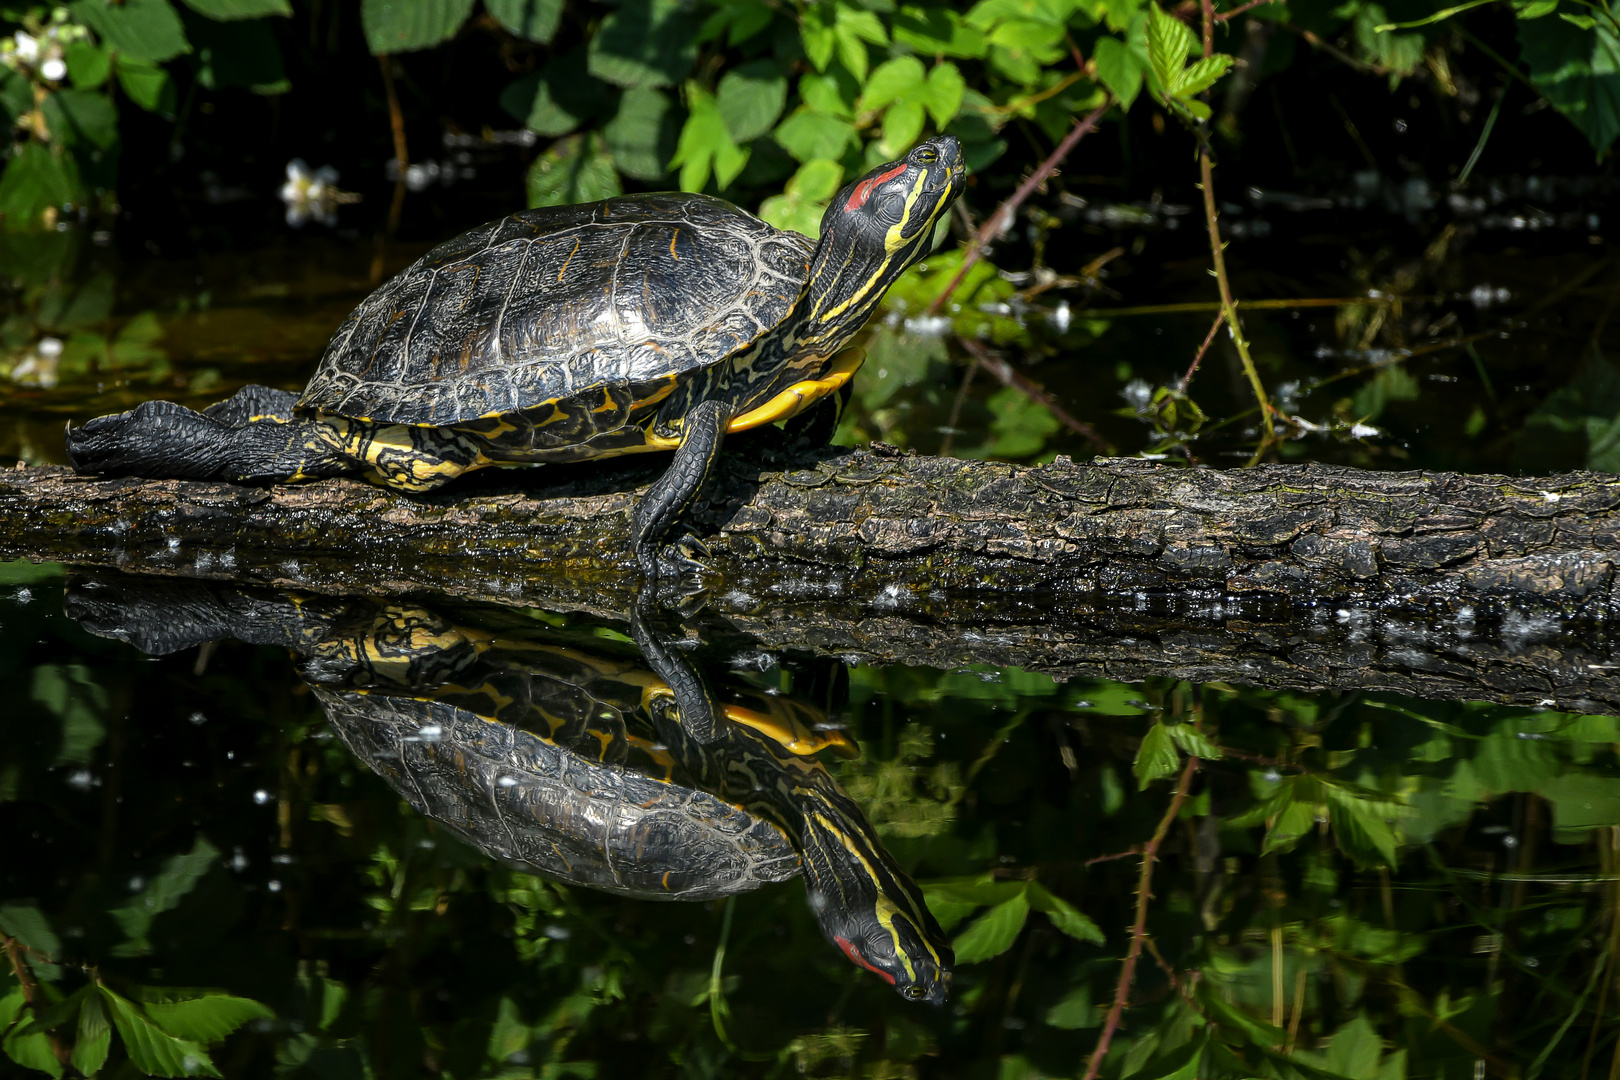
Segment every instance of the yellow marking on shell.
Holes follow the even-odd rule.
[[[727,719],[752,729],[796,755],[809,756],[831,747],[838,756],[847,758],[858,755],[859,750],[847,733],[840,730],[816,731],[806,726],[796,717],[789,715],[772,715],[734,704],[726,704],[721,709]]]
[[[574,246],[569,255],[560,269],[557,278],[559,284],[563,279],[563,277],[572,259],[579,249],[581,243],[580,239],[576,238]]]
[[[734,418],[728,426],[727,433],[736,433],[769,423],[792,417],[814,402],[841,389],[853,376],[865,359],[864,351],[858,348],[844,349],[834,356],[828,371],[822,377],[797,383],[779,393],[763,404]]]
[[[680,230],[677,226],[673,231],[669,249],[672,257],[678,262],[680,258],[676,250],[676,242]]]

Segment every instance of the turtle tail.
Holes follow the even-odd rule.
[[[294,416],[295,394],[260,386],[252,386],[200,413],[169,401],[148,401],[127,412],[99,417],[67,432],[67,448],[72,465],[79,473],[183,479],[209,479],[254,484],[335,476],[358,472],[360,464],[341,450],[341,437],[327,424]]]

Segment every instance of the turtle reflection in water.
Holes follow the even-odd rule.
[[[949,991],[953,953],[918,888],[885,851],[865,817],[813,754],[822,749],[856,753],[846,737],[816,730],[817,711],[795,701],[763,695],[725,703],[637,609],[631,623],[640,658],[589,635],[563,638],[516,616],[500,630],[462,626],[425,607],[243,591],[191,583],[143,583],[109,577],[74,586],[67,609],[86,629],[161,654],[223,636],[290,647],[333,727],[350,749],[416,808],[494,858],[564,881],[647,899],[712,899],[805,873],[810,904],[826,937],[858,965],[878,974],[906,998],[942,1004]]]

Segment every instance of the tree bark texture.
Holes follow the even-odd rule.
[[[1425,697],[1467,697],[1620,713],[1614,653],[1615,568],[1620,559],[1620,478],[1588,472],[1536,478],[1369,472],[1323,465],[1276,465],[1241,471],[1188,470],[1128,459],[1027,467],[869,451],[828,450],[772,464],[772,444],[738,442],[691,520],[710,548],[710,607],[766,649],[808,648],[880,662],[1018,665],[1065,677],[1171,677],[1316,689],[1386,689]],[[664,464],[636,461],[488,473],[430,496],[405,496],[347,480],[259,489],[205,482],[83,478],[56,467],[0,472],[0,555],[332,593],[423,594],[608,614],[627,610],[639,582],[628,549],[634,499]]]

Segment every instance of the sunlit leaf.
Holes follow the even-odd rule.
[[[1064,933],[1078,940],[1101,944],[1106,940],[1103,933],[1093,921],[1066,901],[1047,890],[1037,882],[1031,882],[1027,885],[1026,896],[1032,909],[1046,914],[1054,926]]]
[[[925,85],[927,77],[922,64],[916,57],[904,56],[887,61],[871,71],[864,83],[858,106],[862,110],[878,110],[894,101],[907,99],[919,94]]]
[[[937,128],[942,129],[954,119],[962,108],[966,86],[965,80],[955,63],[941,62],[931,68],[921,94],[922,100]]]
[[[542,43],[549,43],[556,31],[563,9],[563,0],[485,0],[485,5],[491,15],[507,30],[517,36]]]
[[[1300,838],[1310,832],[1316,822],[1316,808],[1314,804],[1302,801],[1288,803],[1285,809],[1274,817],[1267,831],[1262,849],[1263,853],[1290,849]]]
[[[773,60],[761,60],[740,65],[726,72],[716,87],[715,102],[730,138],[738,145],[747,143],[768,133],[782,113],[787,98],[787,79],[779,65]]]
[[[696,18],[680,0],[628,0],[610,13],[591,40],[589,46],[589,71],[610,83],[626,88],[675,86],[687,75],[696,59]]]
[[[103,0],[76,0],[68,6],[74,16],[122,54],[138,60],[161,62],[190,51],[179,16],[167,0],[124,0],[116,4]]]
[[[1164,724],[1156,722],[1146,731],[1132,767],[1139,781],[1139,789],[1144,790],[1151,781],[1174,774],[1180,764],[1174,741]]]
[[[600,134],[592,133],[588,136],[574,135],[560,140],[538,157],[530,169],[526,180],[529,206],[562,205],[601,200],[622,194],[622,185]]]
[[[850,149],[859,146],[859,137],[852,125],[839,117],[801,108],[792,114],[777,127],[774,134],[775,140],[801,163],[818,158],[838,160]]]
[[[655,181],[667,176],[666,164],[675,152],[678,134],[677,121],[674,104],[668,95],[656,89],[645,88],[626,91],[622,96],[619,111],[601,130],[605,144],[618,172],[645,181]]]
[[[143,1008],[149,1019],[171,1035],[203,1043],[220,1041],[248,1020],[274,1018],[275,1012],[258,1001],[224,994],[211,994],[183,1001],[146,1003]]]
[[[292,10],[289,0],[183,0],[188,7],[214,20],[235,20],[256,18],[266,16],[291,16]]]
[[[114,69],[120,87],[133,102],[145,110],[162,113],[171,113],[175,107],[175,92],[167,72],[153,63],[119,53],[115,60]]]
[[[368,48],[375,54],[403,52],[430,48],[454,37],[471,13],[474,0],[361,0],[361,17]]]
[[[205,1048],[197,1042],[172,1036],[151,1023],[135,1004],[102,985],[98,990],[132,1063],[145,1074],[165,1077],[220,1076]]]
[[[219,853],[204,837],[198,835],[190,852],[173,856],[167,860],[159,874],[125,905],[108,912],[123,930],[127,940],[113,949],[113,954],[122,956],[141,955],[152,948],[146,936],[156,915],[175,908],[192,890],[213,865]]]
[[[680,169],[680,183],[683,190],[700,191],[707,185],[712,174],[717,186],[723,188],[729,185],[747,163],[749,152],[735,143],[728,132],[713,96],[696,83],[689,83],[686,88],[689,114],[680,134],[677,151],[669,164]]]
[[[72,1063],[76,1069],[88,1076],[97,1073],[105,1062],[110,1048],[112,1028],[104,1010],[100,994],[86,994],[79,1011],[77,1034],[73,1048]]]
[[[968,926],[952,943],[957,962],[963,964],[980,962],[997,956],[1011,948],[1026,920],[1030,905],[1022,888],[1013,897],[995,906]]]
[[[1167,94],[1185,65],[1188,57],[1197,45],[1197,41],[1191,30],[1180,20],[1166,12],[1156,3],[1149,3],[1148,8],[1147,43],[1149,62],[1160,86]]]
[[[1178,748],[1186,754],[1206,760],[1219,760],[1223,756],[1220,747],[1211,739],[1192,724],[1180,723],[1167,726],[1168,733]]]

